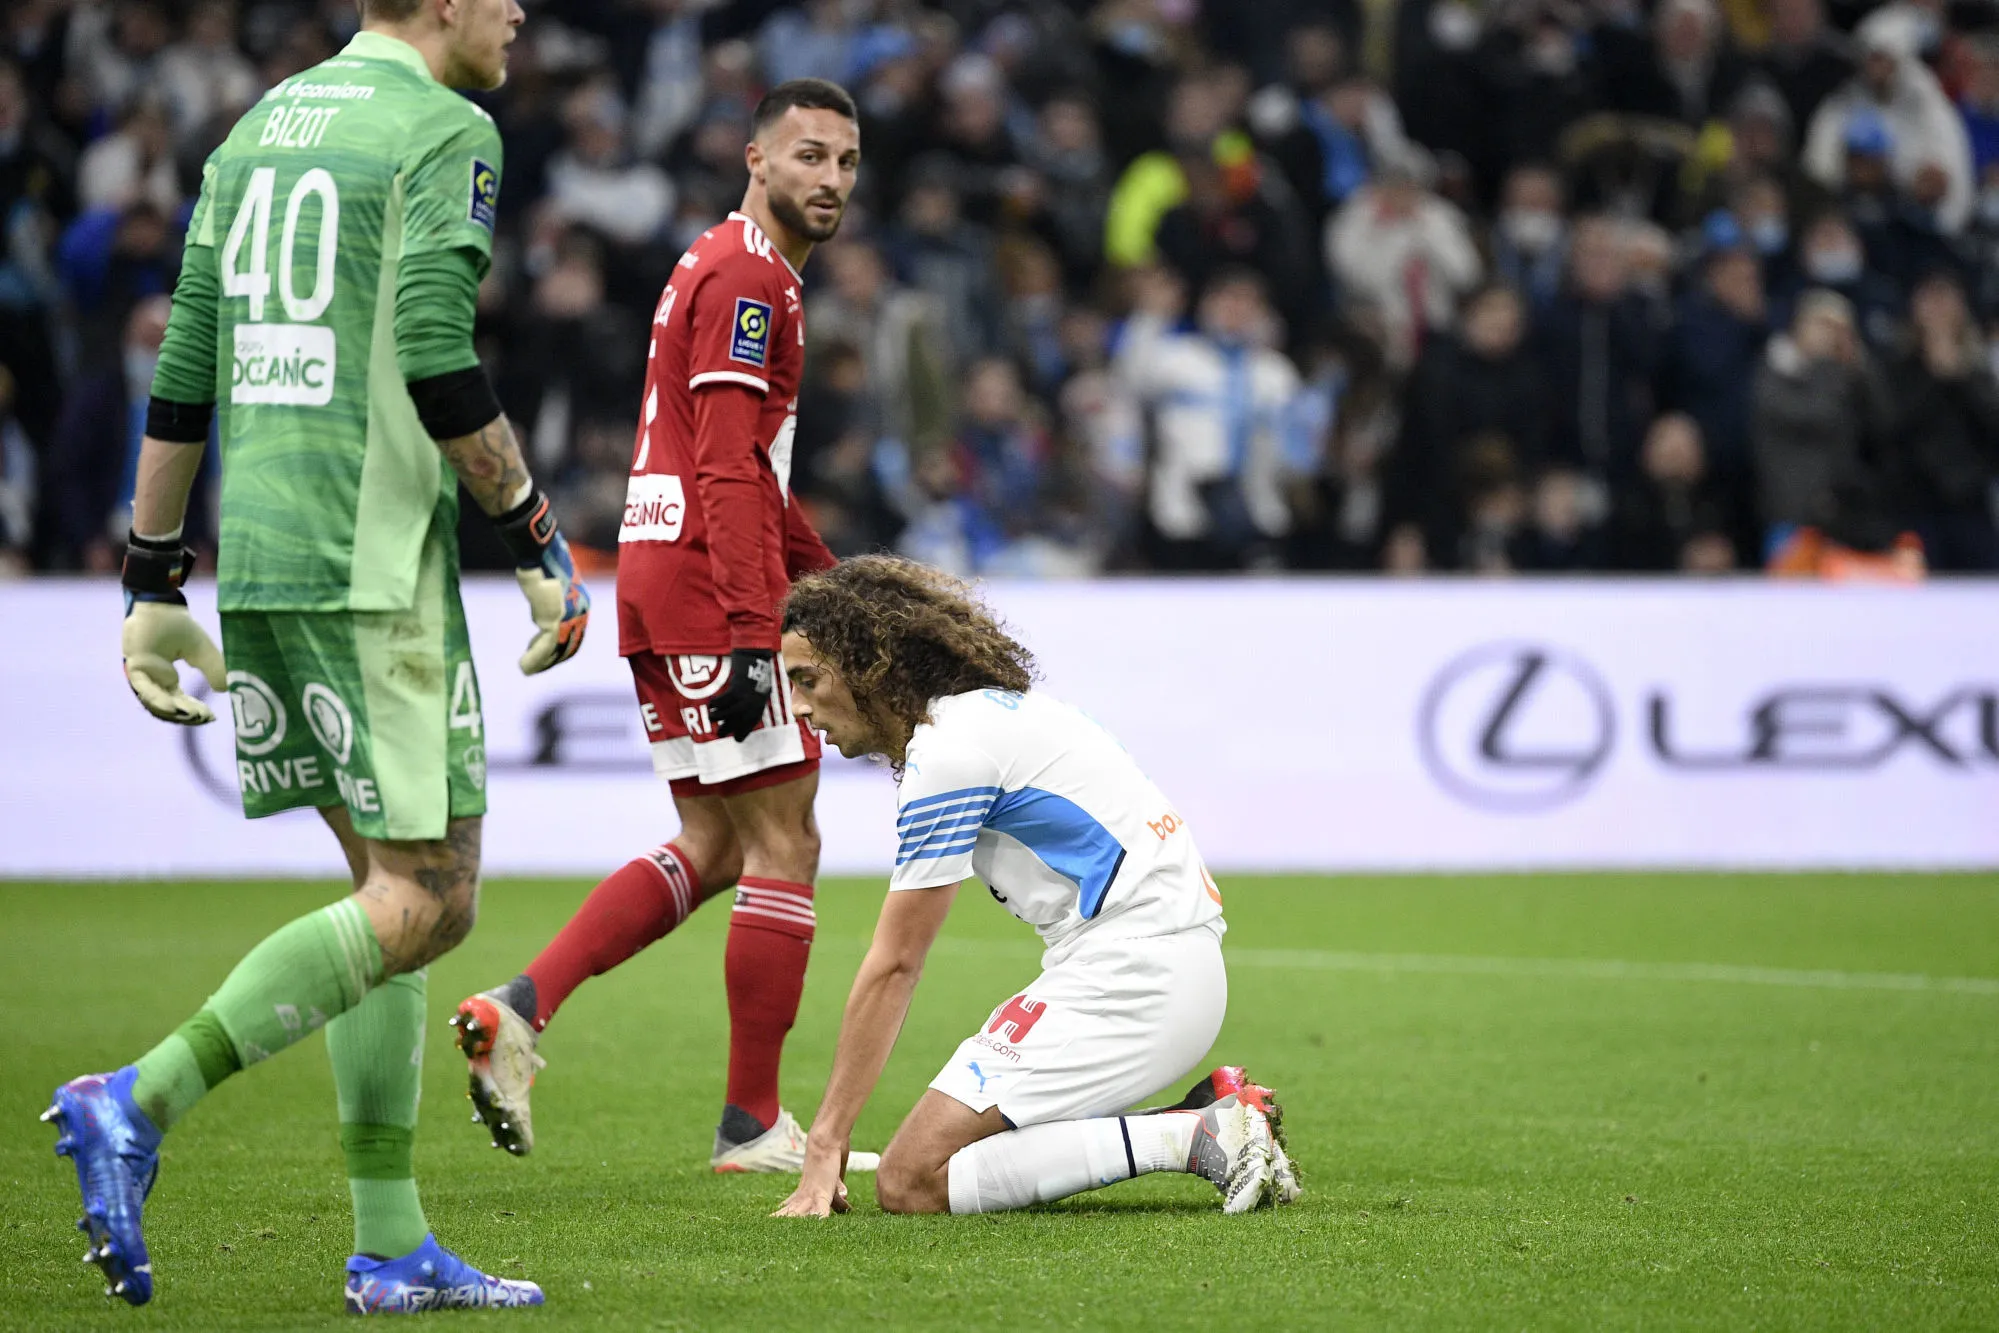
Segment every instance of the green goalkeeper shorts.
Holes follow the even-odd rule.
[[[411,610],[392,612],[225,611],[220,620],[236,739],[237,771],[245,814],[254,819],[297,807],[345,804],[357,833],[368,839],[429,840],[444,838],[448,820],[484,814],[486,769],[480,696],[455,575],[437,544],[429,543]]]

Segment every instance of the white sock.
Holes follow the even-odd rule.
[[[1006,1210],[1064,1198],[1154,1171],[1185,1171],[1199,1114],[1176,1112],[1159,1114],[1050,1123],[997,1134],[962,1148],[948,1160],[947,1176],[950,1210],[954,1215]]]

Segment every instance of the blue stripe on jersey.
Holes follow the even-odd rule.
[[[992,798],[982,797],[925,810],[906,822],[898,823],[899,838],[906,840],[940,824],[963,818],[982,819],[992,808]]]
[[[898,817],[899,846],[896,865],[915,860],[939,858],[970,851],[1001,790],[997,787],[969,787],[918,798],[903,808]]]
[[[912,815],[927,808],[948,802],[957,802],[979,797],[992,798],[1000,796],[1001,789],[996,786],[962,788],[913,799],[898,809],[898,825],[908,822]]]
[[[924,845],[914,850],[899,852],[895,865],[900,866],[911,861],[927,859],[938,859],[972,851],[976,847],[978,829],[968,830],[961,839],[954,841],[941,841]]]
[[[1006,794],[996,802],[986,826],[1014,837],[1036,855],[1047,867],[1078,885],[1081,915],[1087,920],[1097,915],[1125,856],[1125,848],[1097,820],[1066,797],[1031,787]]]
[[[946,818],[935,823],[918,826],[906,831],[899,841],[901,849],[907,849],[941,837],[953,836],[962,831],[975,830],[986,822],[988,810],[979,809]]]

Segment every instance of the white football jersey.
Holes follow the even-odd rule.
[[[891,890],[923,890],[977,876],[1008,911],[1035,927],[1054,954],[1080,941],[1165,935],[1221,921],[1220,898],[1183,819],[1113,737],[1087,715],[1039,690],[1023,694],[989,688],[938,699],[911,737],[898,794],[898,852]]]

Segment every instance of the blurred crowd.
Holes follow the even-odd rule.
[[[1999,567],[1999,0],[1405,0],[542,0],[531,4],[506,89],[485,99],[507,143],[494,266],[480,298],[480,351],[577,543],[614,558],[653,302],[683,247],[740,200],[749,112],[767,85],[808,73],[845,82],[863,110],[863,176],[842,234],[812,259],[793,487],[838,553],[890,548],[970,573],[1035,577],[1119,570],[1662,571],[1914,574]],[[352,0],[8,0],[0,45],[0,570],[111,568],[123,538],[136,438],[202,160],[265,87],[334,53],[357,25]],[[469,564],[504,562],[476,520],[462,530]]]

